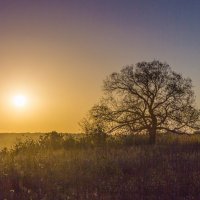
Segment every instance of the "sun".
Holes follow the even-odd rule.
[[[13,97],[13,104],[17,107],[24,107],[27,103],[27,97],[23,95],[17,95]]]

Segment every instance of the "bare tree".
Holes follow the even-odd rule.
[[[126,66],[118,73],[113,73],[105,79],[103,87],[105,94],[98,105],[95,105],[90,112],[90,118],[92,118],[95,123],[103,124],[107,133],[121,133],[132,134],[149,133],[149,143],[154,144],[156,140],[156,135],[158,131],[163,132],[184,133],[188,133],[198,128],[198,124],[200,113],[195,107],[195,98],[191,79],[187,78],[183,78],[183,76],[171,70],[170,65],[155,60],[151,62],[142,62],[138,63],[134,66]]]

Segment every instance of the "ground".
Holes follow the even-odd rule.
[[[83,199],[84,200],[90,199],[115,200],[144,199],[155,200],[160,199],[165,200],[174,199],[179,200],[200,199],[199,189],[200,187],[200,150],[199,136],[159,136],[157,144],[153,146],[146,144],[137,138],[137,143],[123,142],[121,138],[117,143],[111,142],[99,145],[91,145],[87,147],[76,143],[76,145],[68,147],[63,143],[59,146],[53,144],[43,145],[29,141],[20,143],[10,151],[2,150],[0,157],[0,185],[3,185],[0,189],[0,199],[28,200],[29,199],[36,200],[40,199],[47,200]]]

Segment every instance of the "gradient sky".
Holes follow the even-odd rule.
[[[78,0],[0,0],[0,91],[1,96],[0,103],[0,132],[43,132],[55,130],[60,132],[80,132],[78,123],[86,114],[93,104],[97,102],[102,94],[101,89],[103,79],[114,71],[119,71],[123,65],[134,64],[141,61],[151,61],[155,59],[166,62],[176,71],[181,73],[185,76],[192,78],[197,99],[197,104],[200,108],[200,27],[199,23],[200,17],[200,0]],[[28,99],[27,105],[23,109],[15,108],[12,104],[10,99],[17,94],[25,94]]]

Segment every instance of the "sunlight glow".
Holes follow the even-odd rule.
[[[16,107],[24,107],[26,105],[27,101],[27,100],[26,96],[22,95],[16,95],[15,97],[14,95],[13,102]]]

